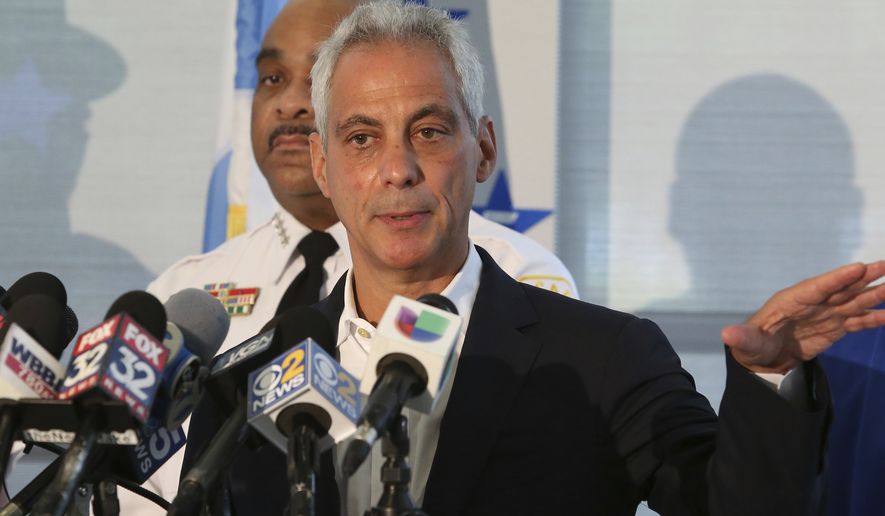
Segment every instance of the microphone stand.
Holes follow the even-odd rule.
[[[102,414],[96,410],[89,410],[80,428],[66,453],[61,457],[62,461],[59,469],[43,496],[36,503],[32,514],[42,516],[46,515],[63,516],[84,476],[87,462],[97,441],[98,433],[103,421]]]
[[[31,509],[45,489],[55,476],[61,465],[63,457],[59,456],[18,493],[11,499],[9,503],[0,510],[0,516],[23,516],[31,512]]]
[[[429,516],[415,505],[409,493],[409,485],[411,478],[411,470],[408,464],[408,456],[410,445],[407,417],[399,414],[392,422],[386,434],[382,439],[382,453],[387,458],[381,469],[381,478],[384,484],[384,488],[381,498],[376,506],[365,512],[363,516]]]
[[[248,434],[242,435],[246,420],[246,402],[241,399],[228,419],[221,427],[196,460],[190,471],[185,475],[180,484],[178,493],[172,502],[167,513],[168,516],[190,516],[200,514],[205,506],[206,498],[215,492],[222,477],[228,470],[233,459],[234,452]]]
[[[117,486],[112,480],[103,480],[94,484],[93,491],[92,509],[95,516],[120,516],[120,504],[117,492]]]
[[[14,403],[3,400],[0,403],[0,474],[6,475],[9,462],[9,458],[14,441],[15,432],[20,423],[20,420],[17,408]]]
[[[288,437],[287,470],[290,487],[290,516],[315,516],[315,474],[314,465],[316,457],[316,451],[317,435],[311,425],[298,425]]]

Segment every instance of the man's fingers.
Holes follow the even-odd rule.
[[[866,264],[866,272],[864,276],[865,283],[870,283],[885,276],[885,260],[878,260],[880,261],[872,262]]]
[[[853,294],[837,307],[836,305],[836,311],[843,316],[861,315],[869,309],[885,302],[885,284],[881,285],[871,286]]]
[[[867,275],[868,266],[859,262],[846,265],[801,282],[794,286],[782,291],[782,293],[793,292],[795,301],[802,305],[814,305],[823,303],[833,296],[842,293],[851,292],[853,288],[857,289],[868,283],[864,281]]]
[[[878,261],[866,264],[866,270],[864,275],[854,283],[843,290],[833,294],[828,301],[829,306],[837,306],[851,300],[857,293],[869,289],[868,285],[873,282],[879,279],[885,275],[885,261]]]
[[[854,332],[877,327],[885,325],[885,310],[871,310],[861,315],[850,317],[844,322],[844,328],[850,332]]]

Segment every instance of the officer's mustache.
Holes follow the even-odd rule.
[[[312,132],[316,132],[316,130],[313,126],[301,124],[302,125],[282,124],[274,129],[270,134],[268,138],[268,145],[269,149],[272,149],[276,138],[282,135],[293,135],[300,134],[308,137]]]

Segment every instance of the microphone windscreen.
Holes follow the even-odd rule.
[[[185,334],[184,345],[205,364],[209,364],[227,336],[230,324],[230,317],[221,302],[203,290],[192,288],[188,288],[180,291],[169,298],[164,305],[168,321],[173,323]]]
[[[67,302],[66,290],[60,280],[52,274],[44,272],[34,272],[23,276],[12,285],[8,291],[0,287],[0,310],[8,310],[19,300],[26,296],[37,294],[45,295],[55,300],[64,307],[64,330],[63,337],[65,345],[77,335],[79,323],[76,315],[69,306],[65,306]]]
[[[319,311],[311,307],[302,306],[289,309],[273,319],[278,321],[276,327],[274,338],[284,346],[292,346],[310,337],[324,349],[329,350],[334,349],[334,336],[328,319]]]
[[[165,309],[158,299],[145,291],[131,291],[119,296],[106,313],[105,321],[122,312],[127,314],[158,340],[162,341],[165,335],[167,319]]]
[[[8,311],[19,300],[32,294],[40,294],[45,295],[57,301],[57,303],[63,306],[67,303],[67,296],[65,288],[59,279],[55,276],[49,273],[43,272],[33,272],[20,277],[0,298],[0,305]]]
[[[14,303],[7,316],[7,320],[16,323],[29,334],[47,351],[55,358],[59,358],[67,342],[63,340],[64,330],[63,306],[54,298],[41,294],[32,294],[19,299]]]
[[[79,327],[79,322],[77,316],[69,306],[65,306],[63,311],[64,325],[64,332],[63,336],[65,345],[68,343],[77,335]]]
[[[446,297],[435,293],[421,295],[417,300],[419,302],[446,311],[453,314],[458,315],[458,310],[452,301]]]

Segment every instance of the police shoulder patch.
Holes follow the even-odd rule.
[[[574,289],[569,280],[561,276],[543,275],[524,275],[517,278],[517,281],[564,295],[568,297],[573,297]]]

